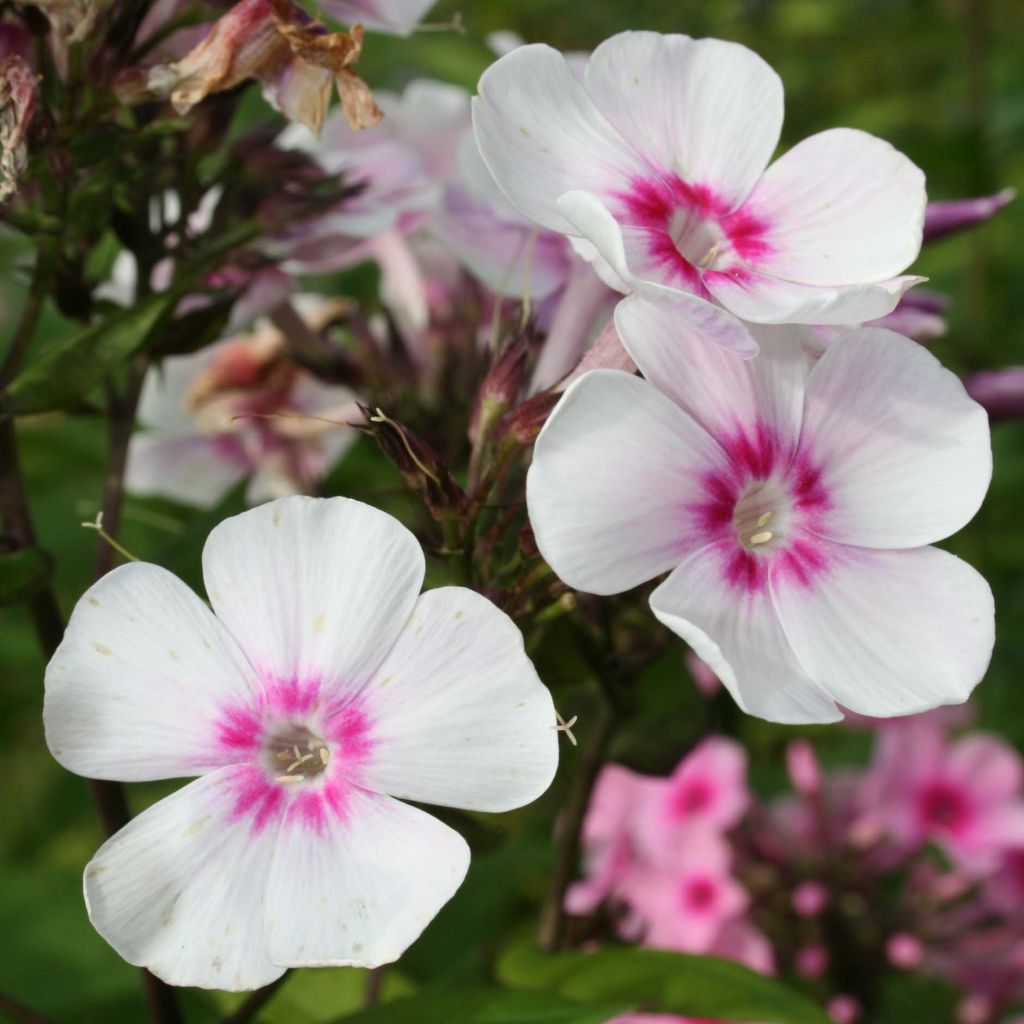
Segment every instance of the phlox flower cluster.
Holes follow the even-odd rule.
[[[987,669],[995,638],[993,594],[973,566],[940,547],[981,508],[992,474],[990,418],[1024,410],[1018,369],[963,382],[926,348],[945,331],[945,299],[910,271],[923,242],[985,220],[1012,196],[928,205],[923,171],[887,142],[856,129],[831,128],[775,156],[783,123],[783,83],[763,59],[739,44],[646,32],[623,32],[584,55],[504,39],[475,96],[451,83],[413,79],[401,93],[373,92],[354,70],[368,30],[407,36],[430,8],[429,0],[324,0],[317,6],[349,28],[334,31],[291,0],[244,0],[166,35],[161,27],[193,8],[163,0],[137,28],[145,62],[110,77],[123,105],[168,103],[213,153],[238,86],[251,79],[291,124],[226,143],[223,181],[151,196],[146,233],[163,246],[154,262],[126,254],[91,301],[126,308],[174,288],[167,318],[196,316],[216,341],[197,348],[188,337],[138,357],[138,427],[126,449],[126,490],[210,509],[243,483],[250,510],[215,526],[202,553],[206,602],[165,569],[138,561],[101,576],[81,597],[46,672],[45,739],[60,764],[93,780],[192,780],[108,837],[84,871],[90,921],[122,957],[172,984],[250,990],[300,966],[378,966],[400,958],[464,880],[470,847],[458,832],[414,804],[499,813],[533,802],[553,781],[562,726],[519,631],[631,591],[651,632],[687,642],[706,693],[721,684],[745,713],[787,725],[883,719],[867,769],[823,769],[806,741],[788,748],[792,794],[766,802],[750,790],[745,749],[723,736],[704,737],[665,778],[610,764],[600,773],[583,829],[584,875],[564,895],[582,943],[616,939],[728,959],[805,984],[841,1024],[856,1024],[875,1002],[879,966],[941,977],[960,993],[961,1024],[998,1024],[1024,1001],[1024,768],[1009,746],[934,709],[965,703]],[[430,545],[385,512],[346,497],[314,497],[363,429],[373,436],[422,505]],[[27,48],[13,39],[0,66],[0,195],[17,192],[35,95]],[[326,278],[365,263],[380,270],[373,301],[331,294]],[[241,223],[243,241],[181,285],[211,237]],[[458,581],[423,593],[426,547]],[[38,1],[64,44],[78,41],[64,5]],[[614,663],[614,629],[594,665]]]
[[[787,754],[791,791],[765,801],[750,792],[743,749],[731,740],[713,737],[700,742],[666,778],[643,775],[618,765],[607,765],[597,783],[584,827],[585,877],[567,893],[566,906],[589,941],[623,938],[655,947],[724,955],[762,972],[787,976],[819,997],[839,1024],[869,1019],[884,977],[902,973],[932,977],[950,988],[950,1012],[960,1024],[1004,1024],[1024,1007],[1024,911],[1024,761],[1010,745],[992,734],[964,726],[970,715],[942,711],[903,719],[850,721],[873,732],[873,750],[867,766],[823,768],[808,740],[791,741]],[[677,1022],[679,1018],[639,1016],[624,1021]]]

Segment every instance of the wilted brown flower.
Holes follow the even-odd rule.
[[[0,60],[0,202],[5,201],[16,191],[19,179],[27,164],[27,150],[25,138],[34,110],[37,78],[23,57],[13,55]]]
[[[333,33],[309,16],[291,0],[242,0],[215,23],[206,37],[179,61],[146,69],[132,69],[121,76],[117,88],[123,102],[136,102],[150,95],[168,97],[177,111],[184,114],[211,93],[229,89],[250,77],[260,82],[267,101],[287,117],[319,133],[328,107],[332,82],[337,84],[343,113],[354,130],[371,126],[382,116],[368,87],[352,69],[362,49],[363,31],[357,24],[348,32]]]

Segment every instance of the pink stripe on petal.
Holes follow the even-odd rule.
[[[268,708],[271,713],[287,715],[308,714],[319,709],[322,681],[319,677],[302,678],[293,676],[288,678],[264,677]]]
[[[221,747],[228,751],[248,754],[257,751],[263,732],[263,726],[260,716],[255,710],[244,707],[237,707],[224,710],[217,724],[217,739]]]
[[[285,792],[280,785],[274,783],[256,765],[244,765],[238,767],[231,777],[229,783],[233,796],[233,803],[231,814],[231,821],[250,820],[252,833],[257,836],[269,825],[280,820],[285,805]]]

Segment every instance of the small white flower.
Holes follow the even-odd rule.
[[[503,811],[531,802],[548,787],[557,764],[553,701],[526,657],[518,628],[490,602],[469,589],[447,587],[420,594],[425,562],[414,536],[391,516],[352,500],[291,497],[227,520],[213,531],[203,553],[204,577],[213,612],[170,572],[144,562],[125,565],[100,580],[81,599],[46,673],[45,726],[49,748],[64,766],[88,777],[129,781],[200,776],[134,819],[101,848],[85,870],[85,895],[91,922],[123,957],[174,984],[238,990],[265,985],[291,966],[344,965],[371,967],[397,959],[457,889],[468,867],[469,849],[459,834],[402,799],[484,811]]]

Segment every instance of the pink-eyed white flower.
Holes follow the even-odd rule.
[[[887,143],[857,130],[833,129],[808,138],[769,167],[783,120],[783,85],[773,70],[752,51],[733,43],[646,32],[624,32],[602,43],[591,56],[581,84],[561,54],[545,45],[528,45],[505,55],[482,75],[473,122],[481,152],[499,185],[518,208],[544,227],[582,240],[584,250],[602,262],[622,288],[677,292],[689,321],[724,345],[750,354],[755,345],[740,319],[768,323],[858,323],[887,314],[916,278],[898,276],[919,254],[926,197],[922,172]]]
[[[904,851],[913,851],[929,841],[940,845],[960,870],[975,875],[992,871],[1013,848],[1024,845],[1024,765],[1017,751],[997,736],[975,731],[950,742],[942,723],[927,717],[909,719],[881,730],[868,780],[871,808]]]
[[[237,484],[248,476],[247,500],[252,504],[314,489],[356,440],[357,430],[345,424],[362,418],[354,396],[343,388],[325,384],[286,357],[284,335],[274,327],[263,326],[250,333],[226,339],[190,355],[169,357],[148,373],[142,390],[138,419],[148,429],[135,433],[130,441],[125,484],[130,493],[162,496],[187,504],[211,508]],[[314,327],[329,318],[334,308],[328,301],[303,302],[307,319]]]
[[[223,522],[211,533],[203,553],[204,580],[213,611],[166,569],[140,562],[122,566],[100,580],[80,600],[46,673],[44,716],[48,747],[65,768],[93,778],[133,781],[199,776],[146,810],[102,846],[85,870],[85,896],[91,922],[121,956],[173,984],[240,990],[267,984],[291,966],[375,966],[398,958],[460,885],[470,857],[462,836],[404,800],[486,811],[504,811],[528,803],[548,788],[558,760],[553,703],[524,652],[521,634],[508,617],[475,591],[451,586],[420,594],[425,560],[413,535],[389,515],[353,500],[294,497],[280,500]]]
[[[649,600],[656,617],[690,643],[747,712],[782,722],[830,721],[842,717],[835,703],[881,717],[964,701],[987,667],[993,643],[994,615],[991,591],[977,572],[956,557],[929,546],[962,527],[978,510],[991,476],[988,419],[959,382],[922,347],[882,329],[851,330],[813,363],[806,354],[809,327],[757,328],[762,357],[743,361],[697,334],[669,303],[651,303],[639,295],[625,299],[616,310],[617,333],[647,379],[608,369],[585,374],[567,390],[537,440],[526,489],[530,517],[540,551],[568,585],[595,594],[619,593],[673,569]]]

